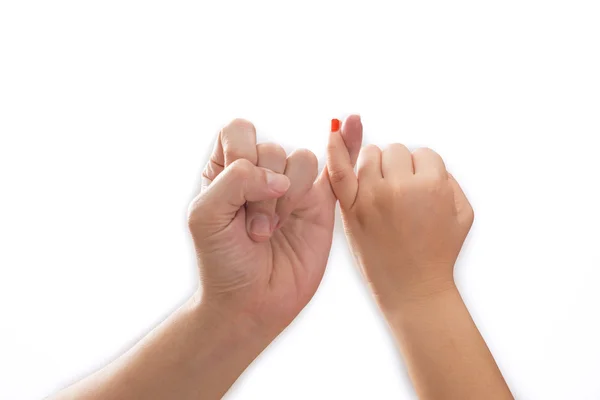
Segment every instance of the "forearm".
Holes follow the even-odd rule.
[[[420,398],[425,400],[434,399],[509,399],[513,398],[485,342],[473,321],[458,291],[454,286],[438,293],[419,298],[403,301],[392,311],[385,313],[406,361],[411,379]]]
[[[52,399],[121,399],[126,398],[137,399],[220,399],[223,395],[259,353],[267,346],[270,340],[262,335],[258,328],[249,322],[239,317],[229,318],[210,308],[191,299],[125,354],[101,370],[59,393]]]

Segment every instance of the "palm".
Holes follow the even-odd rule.
[[[319,180],[303,198],[298,208],[279,229],[273,235],[269,243],[273,253],[273,267],[270,278],[272,293],[282,300],[285,307],[302,308],[310,299],[318,287],[325,269],[332,241],[335,205],[335,198],[332,193],[328,181]]]
[[[216,234],[204,239],[198,249],[199,260],[204,288],[214,295],[231,299],[237,304],[242,304],[250,311],[269,317],[276,313],[280,319],[288,316],[293,317],[312,297],[323,275],[331,245],[334,220],[335,198],[330,188],[328,180],[319,179],[300,201],[296,209],[273,234],[270,240],[259,243],[252,240],[246,230],[246,210],[242,207],[228,227]]]

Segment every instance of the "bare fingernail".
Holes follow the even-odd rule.
[[[269,236],[271,233],[271,226],[269,217],[263,214],[256,214],[251,221],[250,226],[250,230],[254,235],[261,236]]]

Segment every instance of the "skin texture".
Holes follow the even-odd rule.
[[[313,296],[323,276],[332,242],[336,198],[331,187],[326,168],[318,175],[316,156],[306,150],[295,151],[288,158],[281,147],[271,144],[257,144],[255,128],[250,122],[238,119],[231,122],[220,132],[212,155],[203,173],[202,191],[191,203],[188,215],[188,224],[194,242],[202,287],[186,303],[125,354],[101,370],[53,396],[59,399],[220,399],[254,359],[296,316]],[[356,160],[362,140],[362,126],[350,118],[341,135],[348,144],[346,151],[349,157]]]
[[[405,359],[416,390],[420,399],[513,399],[511,394],[494,360],[463,302],[455,285],[453,275],[454,265],[474,219],[472,207],[456,181],[447,171],[442,158],[431,149],[423,148],[411,153],[403,144],[393,144],[382,150],[372,145],[364,147],[359,154],[357,173],[353,171],[352,158],[347,152],[344,139],[340,132],[331,132],[328,150],[328,168],[333,189],[340,202],[344,224],[349,242],[364,276],[393,332]]]
[[[267,331],[277,334],[290,323],[314,295],[325,270],[332,241],[336,198],[332,190],[326,169],[318,176],[317,158],[309,150],[297,150],[285,159],[285,150],[274,144],[256,144],[256,131],[248,121],[235,120],[221,131],[213,155],[203,175],[205,190],[192,203],[189,214],[189,223],[196,249],[203,287],[202,302],[223,310],[225,314],[248,316]],[[256,166],[283,173],[291,185],[284,193],[268,198],[260,196],[249,198],[245,208],[243,195],[232,205],[223,200],[232,196],[223,194],[223,190],[239,191],[239,187],[229,182],[227,172],[249,176]],[[350,124],[341,134],[348,139],[349,146],[346,151],[356,159],[362,139],[362,126]],[[215,218],[214,209],[225,207]],[[260,222],[257,229],[253,223],[257,218]],[[267,221],[265,230],[263,220]]]
[[[453,282],[453,266],[473,220],[473,210],[455,180],[447,173],[442,159],[430,149],[421,149],[412,154],[398,143],[383,150],[368,145],[358,154],[362,139],[362,125],[358,116],[347,118],[341,131],[331,133],[328,151],[328,167],[318,176],[315,155],[303,149],[288,156],[277,144],[257,144],[255,129],[248,121],[234,120],[220,132],[212,156],[203,173],[202,191],[189,207],[188,223],[196,251],[202,289],[129,351],[98,372],[55,395],[54,399],[220,399],[258,354],[293,320],[314,294],[323,276],[332,241],[336,196],[340,202],[347,235],[360,266],[398,342],[420,399],[511,399],[511,395],[485,343],[472,320]],[[358,157],[358,175],[352,169]]]

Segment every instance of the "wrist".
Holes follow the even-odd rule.
[[[256,325],[241,317],[225,312],[209,303],[200,301],[200,296],[194,295],[146,338],[144,344],[140,345],[133,357],[142,369],[147,370],[152,382],[147,384],[158,390],[191,394],[187,396],[174,397],[197,397],[201,393],[203,398],[221,398],[229,388],[270,342]],[[125,385],[129,385],[137,379],[124,377]],[[174,396],[166,395],[161,397],[169,398]],[[157,378],[161,383],[155,383]]]
[[[430,307],[435,307],[439,302],[449,298],[461,298],[453,278],[436,278],[411,283],[399,289],[395,295],[385,299],[381,298],[379,302],[380,307],[386,318],[393,318],[415,308],[425,310]]]
[[[249,315],[242,312],[235,311],[228,307],[225,307],[215,302],[207,301],[197,291],[188,302],[188,306],[194,318],[202,328],[202,330],[208,332],[207,336],[213,338],[217,341],[216,345],[222,345],[229,348],[243,347],[248,356],[254,358],[269,345],[276,335],[274,335],[261,324]]]

